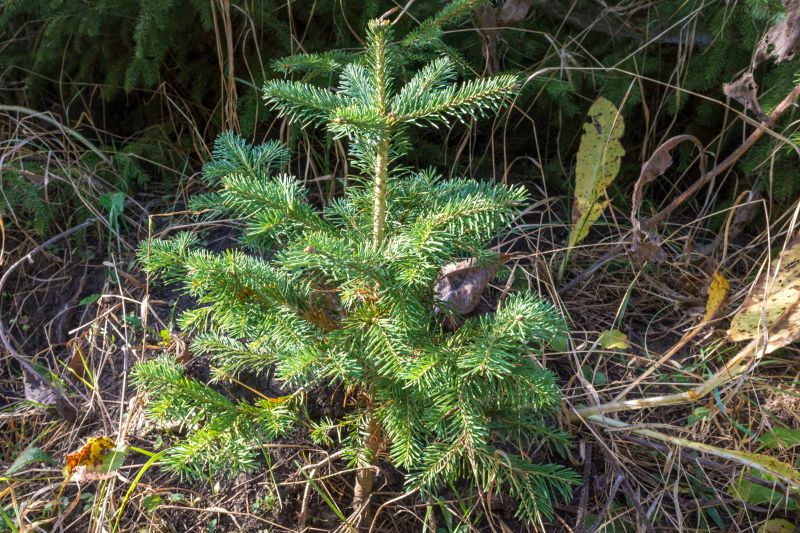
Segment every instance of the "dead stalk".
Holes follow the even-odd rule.
[[[730,381],[748,369],[752,363],[757,362],[763,352],[764,347],[759,339],[755,339],[746,346],[723,367],[710,378],[696,387],[685,392],[639,399],[609,402],[605,404],[580,408],[573,413],[569,420],[577,421],[622,411],[635,410],[654,407],[678,405],[694,402],[704,397],[716,388]]]

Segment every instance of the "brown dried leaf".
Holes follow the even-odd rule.
[[[783,4],[786,12],[786,17],[767,32],[757,47],[754,65],[758,65],[772,56],[777,62],[793,59],[800,47],[800,0],[784,0]]]
[[[762,196],[761,192],[756,190],[751,190],[747,198],[746,203],[737,207],[730,229],[728,236],[728,240],[734,239],[740,235],[744,229],[753,219],[759,207]]]
[[[641,168],[640,175],[635,185],[632,199],[633,203],[631,216],[631,220],[635,228],[639,228],[640,226],[636,215],[641,207],[644,186],[654,181],[658,176],[662,175],[672,166],[673,162],[671,152],[675,147],[683,142],[688,141],[692,142],[699,149],[701,156],[701,173],[705,173],[705,159],[703,145],[695,136],[684,134],[670,138],[660,145]]]
[[[662,247],[662,242],[658,234],[654,231],[640,232],[634,232],[629,249],[629,254],[636,263],[641,265],[647,262],[659,263],[667,259],[668,255]]]
[[[498,21],[503,25],[516,23],[521,21],[526,17],[532,3],[532,0],[506,0],[503,4],[499,12]]]
[[[723,84],[723,90],[724,94],[741,104],[744,108],[752,111],[758,116],[760,120],[764,121],[768,118],[761,108],[757,98],[757,93],[758,87],[754,80],[752,73],[747,72],[734,82],[729,84],[727,83]]]
[[[439,278],[435,283],[433,288],[435,297],[442,305],[436,307],[436,313],[455,313],[456,317],[450,314],[444,316],[443,323],[449,330],[456,330],[463,322],[463,317],[475,311],[479,304],[483,292],[495,275],[499,266],[497,263],[480,266],[477,258],[471,258],[459,262],[447,264],[441,269]]]
[[[497,51],[497,14],[494,7],[490,5],[486,5],[479,8],[476,12],[476,16],[478,27],[484,39],[483,53],[485,61],[485,68],[488,73],[496,73],[499,69],[499,61]]]
[[[702,143],[692,135],[685,134],[673,137],[667,140],[659,146],[641,168],[640,175],[635,184],[632,201],[631,221],[633,226],[632,239],[629,251],[635,261],[641,264],[648,261],[657,262],[665,260],[668,256],[661,247],[661,239],[656,233],[651,231],[646,233],[642,231],[638,215],[643,199],[643,193],[644,187],[666,172],[673,164],[671,152],[676,146],[685,141],[690,141],[699,149],[701,156],[701,173],[705,173],[705,158]]]
[[[744,341],[753,339],[766,332],[766,353],[770,353],[800,338],[800,232],[787,245],[785,249],[773,263],[773,267],[763,273],[754,286],[745,302],[732,320],[728,333],[729,341]]]
[[[498,11],[493,5],[485,5],[476,10],[476,17],[479,29],[484,38],[484,46],[483,53],[486,63],[485,67],[488,73],[493,73],[499,71],[499,61],[497,51],[498,27],[517,23],[526,17],[533,0],[506,0]]]
[[[23,381],[25,397],[28,401],[46,406],[54,406],[58,404],[59,395],[51,384],[47,382],[38,375],[23,368]]]

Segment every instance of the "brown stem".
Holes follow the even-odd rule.
[[[798,85],[778,104],[766,122],[762,122],[747,138],[738,148],[713,168],[704,174],[691,186],[676,198],[667,206],[645,222],[641,227],[645,231],[653,229],[656,225],[664,220],[680,205],[695,194],[703,187],[727,170],[741,158],[780,118],[800,94],[800,85]],[[558,294],[563,295],[585,280],[604,265],[623,254],[628,235],[593,264],[557,290]]]
[[[684,392],[658,396],[628,400],[614,401],[600,405],[589,406],[577,409],[570,417],[571,421],[575,422],[588,419],[595,416],[603,416],[622,411],[639,410],[647,408],[680,405],[696,402],[709,394],[716,388],[732,380],[743,373],[757,361],[763,351],[763,347],[759,348],[757,339],[752,341],[747,345],[723,367],[704,382]]]
[[[373,245],[377,249],[383,241],[385,228],[388,167],[388,141],[382,141],[379,146],[376,154],[373,208]]]
[[[354,490],[353,508],[357,518],[363,522],[368,520],[370,513],[369,504],[375,473],[375,467],[381,439],[380,434],[381,430],[380,425],[376,419],[373,408],[369,406],[367,416],[367,433],[364,444],[364,448],[358,457],[356,479]]]

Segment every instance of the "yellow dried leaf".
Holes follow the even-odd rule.
[[[767,337],[766,354],[797,340],[800,335],[800,310],[798,305],[800,301],[800,234],[798,234],[773,263],[773,267],[764,273],[755,284],[750,294],[732,321],[727,335],[730,341],[747,341],[763,335],[766,329]]]
[[[612,183],[619,171],[621,159],[625,152],[619,140],[624,132],[624,122],[617,108],[607,99],[599,97],[591,107],[588,113],[589,121],[585,124],[577,157],[575,195],[572,212],[573,228],[568,239],[570,248],[585,238],[590,228],[602,214],[607,205],[607,201],[603,197],[605,189]]]
[[[703,318],[703,322],[709,322],[721,310],[727,298],[729,287],[729,282],[721,273],[715,272],[711,279],[708,291],[708,298],[706,306],[706,310]]]
[[[758,529],[758,533],[794,533],[796,530],[796,526],[791,522],[785,519],[779,518],[771,519],[767,521]]]
[[[93,437],[87,439],[85,444],[79,449],[66,455],[65,460],[65,473],[71,480],[79,482],[92,481],[114,476],[113,471],[119,468],[122,459],[127,452],[123,449],[119,450],[115,449],[115,442],[107,437]]]
[[[623,350],[629,348],[630,344],[628,341],[627,335],[618,330],[607,330],[602,332],[599,339],[600,346],[604,349],[618,349]]]

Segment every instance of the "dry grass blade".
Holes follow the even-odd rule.
[[[7,329],[0,315],[0,339],[10,355],[16,359],[22,367],[25,375],[26,383],[26,397],[30,394],[35,395],[29,400],[47,405],[54,405],[60,414],[67,420],[74,420],[77,414],[77,410],[62,392],[55,387],[34,368],[29,358],[16,350],[8,336]],[[47,240],[32,250],[22,258],[11,265],[0,278],[0,295],[3,291],[3,288],[13,272],[23,264],[30,261],[32,256],[51,245],[96,223],[97,219],[91,218],[78,225]]]

